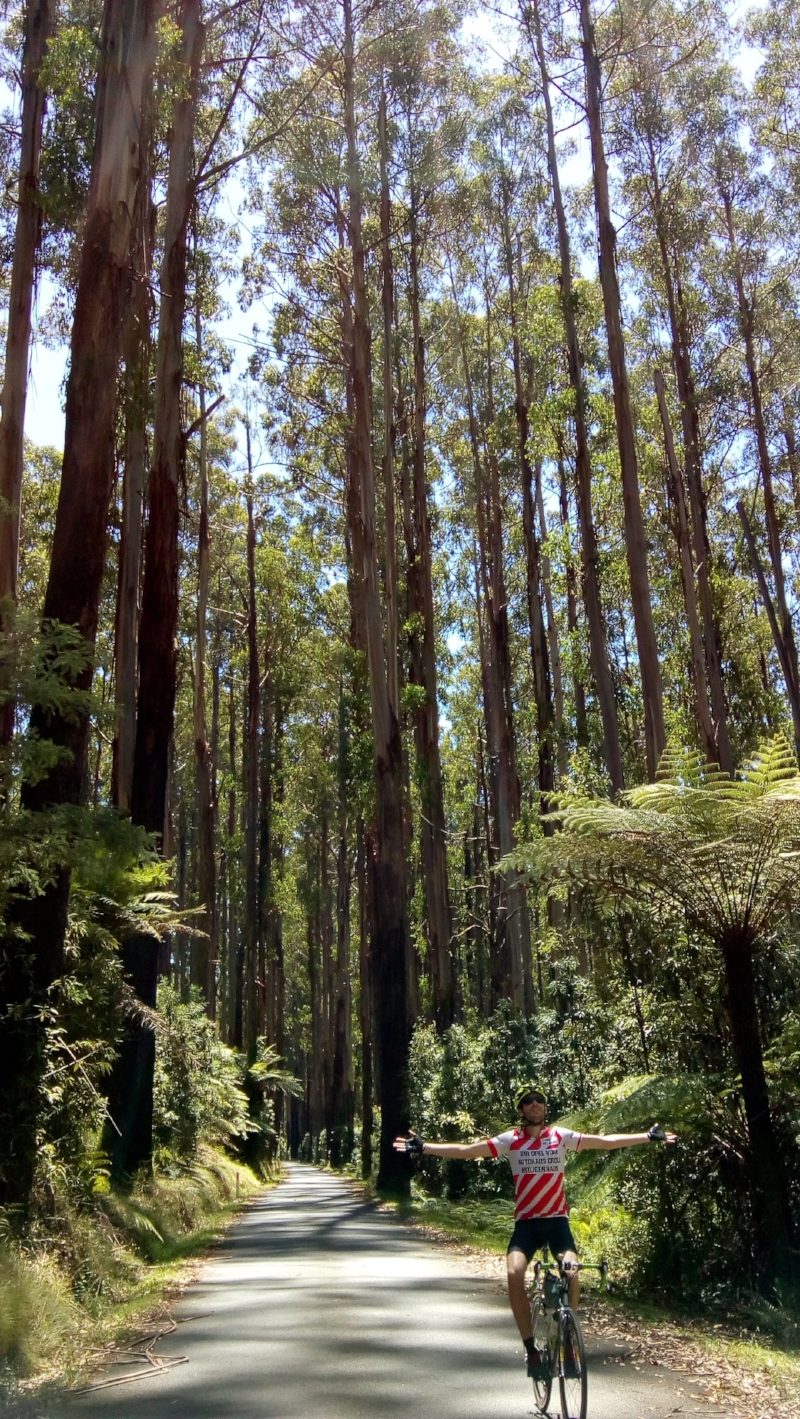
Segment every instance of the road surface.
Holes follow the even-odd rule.
[[[525,1419],[535,1411],[531,1384],[525,1377],[513,1320],[495,1284],[472,1273],[468,1262],[372,1206],[336,1178],[308,1166],[289,1165],[284,1181],[251,1204],[174,1308],[177,1330],[159,1342],[157,1353],[186,1356],[188,1362],[136,1382],[70,1397],[47,1409],[47,1419],[209,1419],[501,1419]],[[589,1346],[589,1419],[689,1419],[711,1415],[726,1419],[719,1406],[706,1405],[697,1386],[662,1367],[619,1365],[619,1348],[606,1342]],[[122,1372],[118,1369],[100,1373],[97,1380]],[[559,1413],[555,1394],[550,1413]]]

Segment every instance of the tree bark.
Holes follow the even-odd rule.
[[[358,945],[361,1100],[361,1171],[364,1178],[372,1177],[375,1079],[370,944],[374,931],[374,908],[368,859],[371,849],[363,819],[359,816],[356,823],[356,871],[358,898]],[[366,695],[364,679],[368,662],[366,623],[363,534],[359,493],[352,438],[348,438],[345,449],[344,470],[346,514],[345,527],[348,596],[350,608],[350,640],[355,653],[352,690],[357,716],[356,735],[360,737],[368,733],[366,713],[362,710]],[[342,260],[339,267],[343,365],[344,369],[346,414],[349,428],[353,427],[355,415],[352,361],[353,330],[351,296],[351,283]],[[346,249],[346,221],[340,204],[338,208],[340,258]]]
[[[550,559],[542,548],[547,539],[548,530],[542,490],[542,473],[541,460],[537,460],[534,471],[535,501],[539,522],[541,574],[547,621],[547,640],[552,671],[553,702],[556,740],[556,758],[559,775],[564,778],[568,772],[566,729],[565,725],[563,673],[560,649],[560,641],[552,591],[552,573]]]
[[[259,1024],[258,995],[258,864],[260,668],[257,637],[255,559],[256,542],[253,497],[250,422],[245,425],[247,448],[248,480],[246,496],[247,504],[247,527],[248,618],[247,623],[248,660],[247,706],[244,746],[245,888],[243,1010],[243,1047],[249,1054],[255,1050]]]
[[[481,446],[472,377],[463,323],[459,321],[459,336],[466,395],[476,511],[477,544],[475,566],[475,594],[489,765],[489,788],[500,856],[514,851],[520,797],[516,766],[512,708],[506,691],[510,691],[510,664],[508,656],[508,621],[503,564],[502,513],[500,506],[497,460]],[[530,957],[530,938],[524,887],[514,872],[503,873],[492,967],[494,999],[508,997],[516,1011],[526,1009],[526,948]],[[488,398],[487,418],[493,417],[492,398]],[[490,469],[488,478],[484,472],[484,455]]]
[[[320,966],[321,907],[320,896],[320,867],[319,846],[314,840],[311,830],[306,827],[307,962],[309,989],[311,1053],[308,1092],[309,1131],[312,1148],[312,1160],[316,1160],[323,1113],[322,1094],[323,1032],[322,985]]]
[[[114,472],[114,436],[117,379],[128,285],[128,259],[138,178],[143,97],[152,68],[153,0],[107,0],[103,16],[95,111],[95,146],[78,275],[67,392],[64,459],[43,619],[77,628],[89,652],[72,680],[77,690],[89,690],[105,559],[107,522]],[[0,1099],[0,1135],[6,1140],[0,1177],[0,1205],[29,1203],[36,1156],[36,1132],[45,1043],[43,1008],[51,985],[61,975],[70,881],[69,867],[62,866],[42,895],[19,903],[6,946],[0,1010],[3,1020],[2,1052],[7,1064]],[[81,802],[85,787],[89,722],[87,712],[72,716],[36,705],[31,715],[31,731],[64,752],[40,782],[23,786],[22,804],[28,811]]]
[[[611,218],[607,165],[602,131],[601,100],[602,88],[600,67],[589,0],[580,0],[580,11],[599,251],[599,266],[609,353],[621,473],[626,551],[644,705],[647,770],[652,782],[666,743],[659,659],[652,614],[646,545],[640,495],[638,464],[627,370],[616,259],[616,233]]]
[[[569,498],[563,450],[563,435],[559,435],[557,464],[559,477],[559,513],[562,530],[566,531],[568,542],[566,572],[567,622],[572,654],[572,675],[575,712],[576,742],[580,748],[588,744],[588,732],[586,718],[585,688],[577,667],[579,626],[577,613],[576,574],[572,548],[570,524]]]
[[[187,231],[194,195],[191,168],[199,73],[204,37],[199,0],[182,0],[181,18],[182,44],[181,62],[186,85],[173,105],[163,256],[160,277],[161,296],[157,354],[153,464],[151,468],[140,635],[139,689],[132,803],[132,818],[160,837],[163,832],[169,736],[172,730],[176,687],[178,608],[179,528],[179,489],[185,466],[185,439],[181,424],[181,394],[183,379],[183,328],[186,297]]]
[[[347,150],[348,235],[352,261],[353,308],[351,362],[354,415],[350,432],[352,463],[359,490],[369,678],[374,750],[376,805],[374,926],[370,950],[382,1108],[378,1186],[407,1194],[411,1183],[408,1158],[393,1151],[393,1139],[409,1128],[407,1067],[410,1040],[407,959],[408,934],[405,845],[403,835],[402,751],[399,724],[389,698],[381,609],[375,525],[375,491],[371,431],[370,329],[362,223],[362,199],[355,112],[355,40],[351,0],[343,0],[345,119]]]
[[[716,737],[716,759],[723,771],[732,776],[734,772],[722,675],[718,632],[711,591],[710,560],[705,499],[702,483],[701,436],[688,330],[688,321],[679,274],[674,277],[667,246],[663,194],[651,143],[649,149],[651,179],[653,186],[653,214],[660,251],[670,325],[673,363],[680,402],[686,479],[689,495],[690,524],[702,626],[705,667]]]
[[[662,371],[656,369],[654,377],[655,387],[664,436],[671,499],[675,512],[675,534],[680,562],[686,614],[690,640],[696,721],[706,757],[709,762],[717,762],[717,738],[708,697],[705,654],[698,610],[683,479],[677,460]]]
[[[750,388],[753,420],[764,499],[767,535],[783,648],[782,662],[794,723],[796,740],[800,747],[800,675],[798,671],[798,657],[792,617],[788,606],[782,557],[780,525],[777,512],[755,343],[755,322],[753,301],[747,298],[730,193],[722,188],[721,193],[732,260],[740,327],[745,349],[745,360]]]
[[[565,333],[570,384],[573,392],[576,447],[576,487],[582,556],[582,583],[594,684],[602,723],[604,757],[613,796],[624,788],[615,693],[610,667],[600,590],[597,541],[592,508],[592,478],[587,419],[588,402],[575,317],[575,299],[572,280],[570,241],[561,191],[555,140],[555,130],[538,0],[533,0],[531,13],[534,24],[534,38],[541,78],[547,126],[548,160],[556,214],[560,263],[560,294]]]
[[[332,889],[330,868],[331,848],[328,809],[326,804],[320,815],[320,922],[322,1009],[322,1096],[324,1125],[326,1133],[326,1156],[329,1161],[333,1123],[333,1075],[335,1044],[335,964],[334,949],[335,927],[335,897]]]
[[[489,297],[485,292],[487,358],[486,365],[486,405],[483,432],[484,465],[489,473],[483,484],[486,509],[484,532],[486,554],[482,561],[490,653],[489,682],[498,720],[499,741],[498,783],[498,837],[502,857],[515,850],[517,829],[521,812],[521,791],[518,773],[511,665],[510,631],[504,562],[503,514],[498,460],[494,443],[495,409],[494,405],[491,312]],[[513,971],[518,959],[521,972],[521,1003],[527,1015],[533,1013],[535,1006],[532,975],[532,952],[529,913],[524,879],[513,869],[505,874],[508,886],[506,928],[510,943]]]
[[[56,14],[55,0],[29,0],[26,10],[21,82],[21,134],[17,196],[17,213],[10,285],[3,388],[0,397],[0,632],[9,629],[17,597],[20,515],[24,453],[24,428],[31,329],[34,274],[41,229],[41,209],[38,197],[43,124],[47,95],[39,77]],[[14,705],[9,698],[0,703],[0,748],[9,742],[13,733]]]
[[[181,425],[181,394],[183,371],[183,321],[185,313],[187,232],[192,200],[191,164],[198,79],[203,39],[199,0],[184,0],[181,14],[182,60],[188,88],[173,104],[163,255],[160,277],[161,296],[156,367],[154,435],[139,641],[139,683],[131,803],[131,818],[164,844],[170,752],[177,681],[178,576],[178,491],[185,465],[185,443]],[[150,1159],[152,1148],[152,1089],[155,1051],[148,1038],[153,1032],[143,1023],[131,1027],[131,1045],[146,1058],[140,1071],[123,1073],[120,1059],[121,1139],[112,1141],[112,1176],[123,1176]],[[134,960],[151,954],[154,962],[141,968],[141,979],[153,985],[152,997],[143,1003],[155,1006],[158,946],[151,936],[132,937],[123,952],[123,963],[132,983],[135,975],[125,956]]]
[[[736,507],[742,526],[749,556],[769,622],[777,654],[780,661],[792,713],[796,747],[800,748],[800,702],[793,692],[793,670],[782,631],[758,551],[749,518],[742,500],[738,500]]]
[[[332,1125],[329,1146],[332,1165],[339,1166],[350,1159],[353,1148],[354,1104],[352,1058],[352,1013],[350,963],[350,921],[351,875],[348,835],[349,728],[343,681],[339,695],[339,736],[337,762],[338,815],[338,841],[336,857],[336,948],[334,1022],[334,1045],[332,1079]]]
[[[124,393],[125,405],[125,430],[122,523],[119,557],[115,637],[115,687],[116,717],[112,777],[112,798],[122,813],[130,813],[136,728],[139,604],[148,446],[147,431],[151,345],[151,311],[150,278],[154,233],[155,210],[152,205],[149,152],[143,158],[138,185],[128,331],[126,337]]]
[[[201,370],[199,391],[200,421],[199,473],[200,497],[198,541],[198,583],[196,621],[196,646],[193,721],[198,819],[198,897],[203,911],[198,925],[206,936],[192,939],[191,980],[202,992],[209,1013],[213,1018],[217,953],[216,862],[215,853],[216,821],[216,797],[212,781],[213,767],[211,748],[208,742],[206,703],[207,615],[210,566],[209,498],[206,403],[205,390],[202,380],[202,324],[198,295],[195,313],[196,346]]]
[[[395,443],[393,369],[394,278],[391,245],[391,213],[389,185],[386,96],[382,81],[379,115],[379,137],[381,200],[380,210],[383,335],[383,473],[384,495],[384,557],[386,625],[387,683],[390,703],[396,716],[399,711],[398,669],[399,617],[396,519],[395,512],[394,463]]]
[[[549,808],[548,797],[554,789],[554,740],[555,718],[547,640],[542,603],[542,575],[540,549],[536,529],[536,514],[533,470],[528,452],[529,412],[524,392],[510,221],[510,198],[507,179],[504,175],[501,181],[502,204],[501,223],[509,297],[518,451],[522,488],[523,531],[526,559],[526,593],[539,753],[540,812],[545,813]]]
[[[786,447],[786,459],[790,476],[793,501],[798,520],[800,522],[800,453],[798,449],[792,410],[788,405],[784,405],[783,413],[784,417],[784,426],[783,430]]]
[[[229,862],[228,871],[228,978],[229,1042],[232,1047],[241,1049],[243,1041],[243,988],[242,955],[239,948],[237,915],[236,911],[237,891],[234,844],[237,825],[237,764],[236,703],[234,674],[231,668],[229,687],[229,778],[228,815],[227,830]]]
[[[278,898],[278,888],[283,875],[284,849],[282,834],[278,826],[284,794],[283,755],[283,709],[277,698],[271,675],[271,652],[268,644],[265,648],[265,668],[263,693],[260,810],[259,871],[259,910],[260,932],[259,960],[263,959],[266,998],[264,1028],[268,1044],[272,1045],[282,1060],[285,1052],[285,975],[282,916]],[[279,1092],[275,1098],[275,1129],[279,1137],[283,1128],[284,1098]]]
[[[372,1139],[374,1124],[373,1096],[374,1090],[372,1000],[369,948],[369,931],[370,905],[368,899],[367,842],[363,821],[359,820],[357,824],[356,862],[357,866],[359,925],[359,1022],[361,1041],[361,1084],[362,1088],[361,1171],[364,1178],[371,1178],[373,1161]]]
[[[748,1169],[751,1181],[754,1225],[762,1231],[770,1273],[769,1280],[797,1285],[799,1269],[793,1248],[794,1230],[787,1183],[782,1165],[782,1151],[775,1130],[770,1104],[760,1035],[753,964],[753,943],[745,933],[730,932],[721,942],[726,978],[728,1016],[730,1021],[735,1062],[741,1081],[749,1138]]]
[[[272,936],[274,909],[273,857],[274,767],[275,754],[274,737],[273,688],[271,681],[271,656],[269,642],[264,651],[264,672],[261,683],[261,732],[259,780],[258,877],[258,974],[263,986],[259,994],[260,1003],[259,1034],[264,1036],[269,1044],[274,1044],[275,1026]]]
[[[418,191],[412,172],[409,223],[410,299],[412,322],[414,387],[411,524],[406,530],[408,562],[410,673],[408,681],[422,692],[413,712],[421,822],[420,837],[426,912],[426,925],[436,1021],[440,1031],[449,1028],[455,1016],[455,980],[451,953],[452,921],[448,880],[447,839],[440,746],[432,568],[432,543],[426,468],[426,387],[425,352],[420,313]]]

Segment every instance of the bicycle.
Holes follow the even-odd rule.
[[[558,1377],[562,1419],[586,1419],[588,1392],[585,1343],[579,1319],[568,1303],[569,1275],[584,1269],[596,1269],[605,1278],[609,1269],[605,1260],[598,1264],[578,1263],[566,1271],[561,1260],[556,1258],[557,1271],[545,1260],[536,1260],[534,1267],[534,1277],[530,1294],[534,1345],[547,1358],[541,1374],[532,1380],[537,1408],[544,1414],[550,1401],[553,1380]]]

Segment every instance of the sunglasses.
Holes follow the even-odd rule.
[[[538,1093],[534,1093],[524,1096],[520,1101],[520,1106],[528,1105],[534,1102],[538,1103],[545,1104],[546,1100],[544,1096]]]

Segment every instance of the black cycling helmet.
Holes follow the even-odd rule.
[[[518,1089],[515,1095],[515,1106],[518,1110],[524,1101],[529,1102],[540,1101],[546,1105],[547,1101],[544,1091],[535,1084],[528,1084]]]

